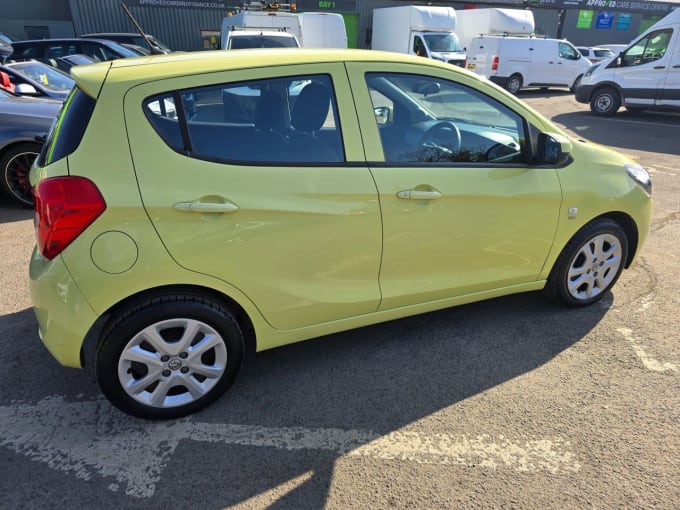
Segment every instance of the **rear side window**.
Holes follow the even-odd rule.
[[[339,163],[345,160],[341,131],[332,81],[329,75],[301,75],[214,85],[169,92],[148,98],[144,103],[145,115],[166,144],[176,151],[190,157],[220,162],[248,164]]]
[[[75,151],[81,140],[91,117],[96,101],[76,86],[74,88],[61,108],[46,140],[38,160],[39,167],[48,165],[69,155]]]

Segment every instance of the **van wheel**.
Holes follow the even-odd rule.
[[[243,335],[236,321],[228,311],[218,304],[196,295],[161,296],[144,302],[112,321],[105,329],[96,355],[95,366],[97,380],[103,393],[116,407],[133,416],[149,419],[173,419],[192,413],[213,402],[231,386],[241,366],[244,349]]]
[[[508,79],[505,87],[509,92],[513,94],[517,94],[521,88],[523,81],[521,75],[517,74],[512,74]]]
[[[576,89],[579,85],[582,79],[582,76],[584,75],[579,75],[575,80],[573,84],[570,88],[571,93],[572,92],[575,92]]]
[[[616,113],[620,107],[621,101],[619,93],[613,88],[609,87],[605,87],[596,91],[591,98],[590,103],[590,108],[593,113],[603,116],[610,116]]]
[[[598,301],[615,284],[621,273],[628,255],[628,239],[620,225],[612,220],[600,219],[588,224],[578,231],[565,247],[555,263],[549,276],[544,291],[551,300],[570,306],[586,306]]]

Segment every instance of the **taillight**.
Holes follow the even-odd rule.
[[[499,66],[499,57],[497,56],[495,56],[492,61],[492,65],[491,69],[494,71],[497,71]]]
[[[58,177],[45,179],[37,184],[34,191],[35,204],[34,209],[34,223],[38,248],[41,254],[48,259],[52,259],[58,255],[92,223],[106,208],[106,204],[98,189],[93,182],[86,178],[73,176]]]

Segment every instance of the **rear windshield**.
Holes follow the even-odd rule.
[[[67,156],[75,151],[81,140],[91,117],[96,101],[76,86],[71,92],[61,108],[55,120],[44,144],[38,160],[38,166],[46,166]]]
[[[264,35],[254,35],[250,36],[240,35],[230,39],[229,49],[269,48],[288,47],[296,47],[298,46],[295,38],[286,36]]]

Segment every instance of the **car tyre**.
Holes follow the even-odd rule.
[[[517,94],[520,90],[522,86],[523,82],[521,75],[517,74],[512,74],[508,79],[505,87],[509,92],[513,94]]]
[[[619,93],[614,88],[606,87],[596,91],[592,96],[590,102],[590,108],[593,113],[603,116],[610,116],[615,114],[621,106],[621,99]]]
[[[103,330],[95,361],[95,373],[102,392],[116,407],[133,416],[148,419],[170,419],[184,416],[203,408],[213,402],[231,386],[243,362],[244,340],[240,327],[230,312],[219,304],[199,296],[181,295],[160,297],[145,301],[112,321]]]
[[[5,152],[0,159],[0,187],[11,199],[20,204],[29,207],[33,207],[33,200],[32,191],[29,179],[30,168],[38,155],[41,147],[39,144],[27,143],[22,143],[12,147]]]
[[[545,292],[554,301],[573,307],[586,306],[598,301],[617,281],[622,271],[628,256],[628,240],[624,231],[618,223],[607,219],[600,219],[590,223],[577,232],[562,251],[554,265],[546,283]]]

